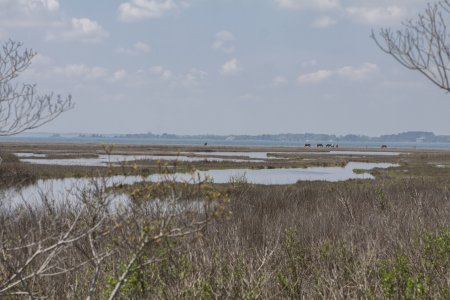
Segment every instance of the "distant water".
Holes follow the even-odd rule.
[[[208,178],[212,179],[214,183],[226,183],[235,180],[239,180],[243,179],[249,183],[267,185],[277,184],[282,185],[289,184],[293,184],[299,181],[326,181],[331,182],[344,181],[352,179],[375,179],[370,173],[355,173],[354,170],[356,169],[369,171],[375,168],[383,168],[398,167],[398,164],[382,163],[372,163],[350,162],[344,167],[319,167],[297,168],[256,169],[228,169],[201,171],[196,171],[195,178],[201,178],[202,180]],[[179,173],[169,177],[179,181],[184,182],[192,180],[192,174],[185,174]],[[150,178],[153,181],[161,181],[161,175],[151,175]]]
[[[319,143],[326,144],[330,141],[281,141],[259,140],[213,140],[209,139],[157,138],[148,139],[138,138],[109,137],[101,138],[79,137],[80,136],[66,137],[67,136],[55,137],[13,136],[8,137],[0,137],[0,142],[16,142],[39,143],[78,143],[113,144],[132,144],[155,145],[204,145],[205,142],[210,146],[278,146],[295,147],[304,146],[305,142],[314,145]],[[450,143],[405,142],[339,142],[333,141],[332,143],[337,144],[341,147],[348,147],[365,149],[366,148],[380,148],[381,144],[385,144],[390,148],[402,148],[411,149],[418,148],[441,149],[450,149]]]
[[[190,157],[176,154],[164,156],[156,155],[100,155],[96,158],[67,158],[57,159],[35,158],[38,157],[43,157],[38,154],[32,153],[15,153],[20,157],[22,162],[34,164],[76,166],[99,166],[120,165],[127,162],[133,162],[137,160],[154,160],[173,161],[204,162],[202,161],[217,162],[264,162],[264,160],[222,158],[210,157]],[[216,152],[207,152],[210,154],[214,154]],[[28,154],[28,157],[23,155]]]
[[[179,173],[166,175],[156,174],[151,175],[146,179],[153,182],[157,182],[167,180],[190,183],[195,183],[207,178],[211,179],[216,183],[227,183],[234,180],[243,180],[255,184],[269,185],[274,184],[284,185],[287,184],[293,184],[299,181],[326,181],[330,182],[343,181],[351,179],[375,179],[370,173],[354,173],[355,169],[370,171],[375,168],[384,168],[397,167],[398,164],[349,162],[345,167],[324,167],[264,169],[228,169],[201,171],[197,171],[193,174],[185,173]],[[112,186],[116,184],[131,184],[142,181],[142,177],[136,176],[115,176],[102,179],[74,178],[39,180],[34,184],[23,187],[18,189],[14,188],[4,190],[0,190],[0,208],[4,205],[16,205],[22,203],[39,203],[38,199],[45,195],[47,199],[73,201],[79,197],[79,193],[84,190],[95,190],[98,183],[101,186]],[[120,194],[117,199],[124,200],[126,196]]]

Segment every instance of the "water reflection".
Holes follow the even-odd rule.
[[[41,158],[48,156],[45,154],[32,153],[24,152],[17,152],[19,153],[14,153],[17,157],[22,158],[28,158],[32,157]]]
[[[98,158],[84,158],[62,159],[56,159],[24,158],[20,160],[23,162],[35,164],[70,166],[92,166],[99,167],[97,166],[119,165],[125,162],[130,162],[138,160],[153,160],[193,162],[200,162],[204,161],[213,162],[264,162],[261,160],[239,159],[208,157],[195,157],[171,155],[164,156],[162,155],[99,155]]]
[[[343,151],[335,150],[330,151],[306,151],[294,152],[194,152],[195,154],[204,155],[229,156],[242,156],[257,159],[280,159],[280,157],[271,156],[270,154],[281,155],[307,155],[311,154],[318,155],[339,155],[362,156],[398,156],[403,154],[399,152],[379,151],[351,151],[341,150]]]
[[[219,156],[224,156],[243,157],[247,157],[253,159],[280,159],[269,155],[269,153],[291,153],[289,152],[192,152],[192,154],[194,154],[204,156],[212,156],[210,155]]]
[[[435,166],[439,168],[450,168],[450,165],[448,164],[436,164]]]
[[[352,179],[373,179],[373,175],[366,173],[354,173],[354,169],[369,170],[376,168],[386,168],[399,166],[395,164],[385,163],[370,163],[350,162],[344,167],[318,167],[283,169],[234,169],[199,171],[195,174],[179,173],[168,175],[155,174],[145,178],[138,176],[115,176],[104,179],[71,178],[59,179],[38,180],[35,184],[21,188],[4,190],[2,197],[3,199],[2,204],[38,203],[43,196],[49,199],[64,199],[67,201],[78,199],[81,191],[110,187],[119,184],[132,184],[144,180],[148,180],[156,182],[163,180],[173,180],[181,182],[187,182],[192,181],[194,177],[203,180],[208,177],[215,183],[226,183],[236,179],[245,181],[249,183],[266,185],[275,184],[283,185],[288,184],[293,184],[299,181],[313,181],[317,180],[334,182]],[[114,200],[118,203],[125,203],[128,198],[124,195],[117,195]]]
[[[100,155],[96,158],[84,158],[50,159],[45,159],[46,154],[26,153],[16,153],[17,156],[20,157],[22,162],[47,165],[76,166],[85,166],[98,167],[112,165],[119,165],[125,162],[131,162],[137,160],[151,160],[170,161],[193,162],[200,162],[204,161],[211,162],[262,162],[273,159],[284,159],[286,158],[272,156],[269,154],[282,155],[339,155],[362,156],[397,156],[402,153],[396,152],[385,152],[355,151],[320,151],[316,152],[191,152],[183,152],[182,155],[172,154],[174,155]]]
[[[214,183],[228,183],[230,179],[244,180],[249,183],[266,185],[277,184],[282,185],[289,184],[293,184],[299,181],[327,181],[332,182],[343,181],[351,179],[375,179],[370,173],[355,173],[354,169],[365,170],[370,170],[376,168],[386,168],[399,166],[395,164],[385,163],[372,163],[350,162],[344,167],[320,167],[298,168],[274,169],[230,169],[202,171],[197,171],[196,177],[200,177],[201,179],[208,178],[212,179]],[[189,180],[191,174],[174,174],[173,178],[178,181],[182,181]],[[153,181],[161,180],[159,175],[153,175],[149,178]]]
[[[340,155],[359,156],[398,156],[404,153],[397,152],[377,151],[342,151],[334,150],[332,151],[322,151],[294,152],[282,152],[285,154],[310,155]]]

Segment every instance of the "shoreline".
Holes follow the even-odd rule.
[[[377,147],[362,146],[348,145],[350,146],[343,145],[336,148],[317,147],[314,145],[307,147],[303,145],[222,145],[210,144],[206,145],[194,144],[173,144],[169,143],[165,144],[127,143],[109,143],[109,141],[101,142],[96,141],[90,142],[70,141],[28,141],[0,141],[0,147],[25,149],[30,148],[30,150],[38,148],[44,149],[49,148],[84,148],[91,149],[96,148],[113,147],[115,152],[119,149],[136,150],[146,150],[175,151],[179,149],[196,152],[212,152],[225,150],[231,152],[237,151],[260,152],[318,152],[316,153],[325,152],[353,151],[364,152],[399,152],[403,153],[430,152],[449,152],[450,148],[436,147],[424,148],[426,147],[404,147],[394,146],[385,148]]]
[[[388,142],[390,141],[345,142],[321,140],[315,141],[282,141],[260,140],[240,140],[236,141],[201,139],[153,139],[131,138],[84,138],[60,137],[56,138],[46,137],[0,137],[0,144],[7,143],[44,144],[78,144],[82,145],[101,144],[155,146],[176,146],[180,147],[189,146],[203,147],[206,142],[208,147],[268,147],[303,148],[305,144],[310,144],[315,148],[316,144],[335,144],[339,145],[339,149],[343,148],[366,149],[380,149],[382,145],[387,145],[388,149],[423,149],[427,150],[440,149],[450,149],[450,143],[434,142]]]

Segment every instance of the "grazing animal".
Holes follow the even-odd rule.
[[[326,144],[326,146],[324,147],[329,148],[334,148],[334,145],[332,144]]]
[[[209,144],[206,142],[205,141],[204,146],[207,146]]]
[[[387,145],[382,145],[381,148],[387,148]]]
[[[316,147],[319,148],[319,147],[323,148],[323,144],[317,144]]]
[[[307,143],[303,146],[306,147],[311,147],[311,144],[309,143]]]

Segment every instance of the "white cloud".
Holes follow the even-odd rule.
[[[87,18],[72,18],[70,22],[62,29],[56,32],[50,32],[46,35],[48,40],[54,40],[73,41],[91,43],[99,42],[103,40],[109,36],[109,33],[104,30],[96,21],[91,20]]]
[[[77,82],[73,80],[86,80],[90,81],[94,80],[106,82],[110,83],[125,82],[126,79],[129,78],[129,73],[124,69],[118,69],[111,71],[105,67],[95,66],[91,66],[84,64],[70,64],[62,66],[55,66],[51,68],[44,72],[38,72],[34,71],[35,75],[46,76],[52,78],[53,76],[70,78],[71,82]]]
[[[57,0],[35,0],[31,2],[34,2],[38,4],[41,4],[42,6],[50,11],[55,11],[59,9],[59,1]]]
[[[202,80],[207,77],[208,74],[204,71],[194,68],[190,69],[187,73],[177,73],[162,66],[155,66],[150,69],[151,73],[157,76],[161,80],[168,82],[170,85],[191,88],[199,85]]]
[[[53,62],[51,58],[46,56],[39,53],[37,54],[36,54],[32,60],[32,65],[35,66],[39,66],[48,65]]]
[[[326,16],[323,17],[319,17],[321,18],[315,20],[312,24],[313,27],[316,28],[325,28],[333,26],[338,22],[334,19]]]
[[[54,67],[51,71],[53,74],[68,77],[78,77],[90,80],[95,79],[106,78],[108,75],[108,71],[106,68],[95,66],[92,67],[84,64],[71,64],[63,67]]]
[[[341,77],[353,80],[361,80],[366,78],[371,74],[378,70],[378,66],[372,63],[365,63],[358,67],[346,66],[341,68],[336,71],[336,74],[340,76]]]
[[[117,48],[115,51],[116,53],[130,55],[136,55],[148,53],[151,51],[151,47],[147,44],[142,42],[137,42],[130,48]]]
[[[280,7],[285,9],[304,10],[328,10],[337,8],[341,5],[340,4],[339,0],[275,0],[275,1]]]
[[[333,75],[333,71],[327,70],[318,70],[318,71],[306,74],[301,75],[298,77],[298,81],[300,84],[311,83],[316,83],[324,80],[329,78]]]
[[[119,69],[119,70],[114,71],[110,80],[111,81],[115,82],[124,80],[127,76],[128,75],[127,71],[123,69]]]
[[[60,5],[58,0],[0,0],[0,7],[3,11],[12,12],[20,12],[26,14],[34,13],[38,11],[55,11],[59,9]]]
[[[331,70],[320,70],[313,72],[301,75],[298,78],[298,83],[300,84],[317,83],[328,79],[334,76],[344,79],[351,80],[361,80],[365,79],[378,70],[377,64],[369,63],[365,63],[357,67],[349,66],[345,66],[337,69]]]
[[[277,76],[272,79],[272,86],[277,87],[282,86],[288,83],[288,79],[282,76]]]
[[[362,23],[366,23],[372,25],[380,25],[393,24],[401,22],[401,20],[405,19],[408,14],[406,7],[402,7],[394,5],[382,7],[360,7],[354,6],[346,8],[346,11],[350,18],[358,22]]]
[[[235,36],[229,31],[223,30],[225,31],[216,32],[214,41],[211,47],[216,50],[218,50],[222,51],[226,53],[231,53],[235,50],[233,45],[232,44],[235,40]]]
[[[303,61],[301,64],[302,67],[305,68],[314,67],[318,65],[318,61],[315,59],[311,59],[309,60]]]
[[[155,66],[151,68],[151,72],[159,77],[164,80],[168,80],[172,78],[174,76],[172,71],[161,66]]]
[[[131,1],[120,4],[118,10],[119,16],[119,20],[126,22],[132,22],[141,21],[147,19],[156,18],[160,18],[171,11],[179,9],[178,8],[187,6],[186,2],[182,2],[174,0],[131,0]]]
[[[240,65],[238,60],[235,58],[232,59],[224,63],[221,67],[220,73],[223,75],[236,75],[240,73],[242,69]]]
[[[288,10],[311,11],[326,11],[333,14],[333,15],[316,19],[312,24],[313,27],[319,28],[323,28],[335,25],[338,20],[345,18],[353,22],[362,23],[370,25],[391,25],[398,24],[410,17],[414,17],[425,9],[426,5],[426,1],[422,0],[347,0],[343,1],[337,0],[272,0],[280,7]]]
[[[201,80],[202,80],[207,77],[207,73],[201,70],[199,70],[194,68],[185,74],[181,76],[180,80],[180,84],[185,87],[194,87],[199,85]]]
[[[103,83],[115,84],[122,83],[126,84],[130,83],[130,74],[124,69],[109,70],[108,68],[97,66],[92,66],[84,64],[69,64],[61,66],[54,66],[52,61],[47,62],[47,58],[45,58],[45,63],[36,65],[39,68],[28,68],[24,74],[28,80],[41,80],[44,78],[51,80],[66,78],[71,85],[75,86],[83,83],[90,82],[97,85]],[[133,82],[137,78],[132,78]]]
[[[59,20],[55,19],[56,13],[59,9],[59,4],[58,0],[0,0],[0,26],[8,28],[21,27],[25,28],[34,27],[32,28],[54,26],[60,24]]]

